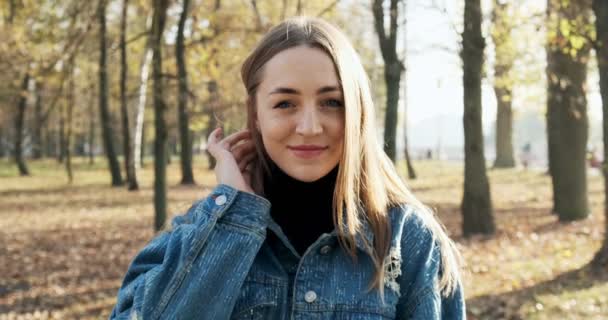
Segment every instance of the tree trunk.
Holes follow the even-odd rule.
[[[68,176],[68,180],[70,184],[73,182],[73,176],[71,150],[72,127],[72,123],[74,103],[74,92],[75,88],[74,81],[74,74],[73,70],[74,66],[74,62],[72,58],[69,64],[71,68],[69,78],[70,76],[68,87],[67,106],[67,126],[65,140],[65,164],[66,172]]]
[[[152,50],[150,46],[150,39],[153,37],[150,35],[145,47],[140,69],[140,81],[136,119],[134,141],[134,146],[133,144],[135,165],[136,170],[140,169],[143,165],[144,159],[145,142],[144,135],[144,123],[145,109],[147,94],[147,89],[149,73],[149,66],[152,60]],[[151,32],[152,26],[152,18],[148,17],[145,28]]]
[[[399,68],[400,62],[398,61],[393,61],[389,63],[385,63],[384,72],[385,76],[386,90],[387,91],[386,95],[387,99],[386,103],[384,137],[384,148],[386,153],[394,163],[396,160],[396,135],[398,115],[398,108],[400,80],[401,68]]]
[[[35,81],[35,94],[34,125],[32,129],[32,157],[35,159],[42,159],[42,128],[43,124],[42,117],[42,99],[43,85],[41,81]]]
[[[58,143],[59,143],[58,147],[57,160],[58,163],[64,163],[65,159],[66,150],[65,125],[66,119],[63,105],[60,105],[59,120]]]
[[[403,98],[402,96],[404,109],[403,111],[404,119],[403,119],[404,155],[408,172],[408,178],[412,180],[416,179],[417,177],[412,161],[410,157],[409,149],[408,128],[408,114],[407,75],[407,71],[405,66],[407,57],[407,43],[408,42],[404,41],[403,48],[403,69],[402,80],[403,84],[402,88]],[[403,33],[406,33],[407,22],[403,21]],[[404,7],[403,15],[407,17],[407,13]]]
[[[417,177],[415,170],[413,166],[412,161],[410,157],[409,150],[407,133],[407,129],[405,129],[406,133],[404,144],[405,144],[404,149],[404,155],[408,172],[408,178],[412,180],[416,179]],[[407,128],[407,123],[406,126]]]
[[[154,16],[153,21],[152,44],[153,57],[152,62],[153,68],[154,90],[155,129],[154,168],[155,175],[154,184],[154,198],[155,216],[154,227],[156,231],[163,229],[165,224],[167,207],[166,165],[167,143],[168,132],[165,117],[167,108],[163,98],[162,59],[162,36],[165,23],[168,0],[154,0]]]
[[[105,15],[106,7],[106,0],[99,0],[99,4],[97,13],[100,27],[99,36],[100,53],[99,68],[99,103],[101,122],[102,134],[106,156],[107,158],[112,180],[112,186],[122,186],[123,182],[120,170],[120,167],[115,150],[112,135],[113,131],[111,123],[111,118],[108,104],[108,87],[106,54],[106,19]]]
[[[2,158],[6,156],[7,154],[6,149],[7,145],[5,142],[5,135],[6,137],[4,126],[0,126],[0,158]]]
[[[398,111],[399,91],[401,74],[404,68],[403,63],[399,60],[396,49],[398,10],[398,0],[391,0],[390,9],[389,34],[387,36],[384,25],[384,11],[382,6],[383,0],[374,0],[372,8],[375,24],[375,29],[378,36],[380,46],[384,62],[384,73],[387,99],[386,104],[384,134],[384,149],[389,158],[395,163],[396,157],[396,135],[398,115]]]
[[[207,87],[209,95],[209,105],[207,110],[208,112],[209,121],[205,135],[206,138],[208,138],[217,125],[217,121],[215,116],[215,112],[219,107],[219,98],[218,85],[215,80],[210,80]],[[215,168],[216,162],[215,158],[207,151],[206,151],[208,162],[208,169],[211,170]]]
[[[495,0],[492,14],[493,24],[491,33],[495,48],[494,79],[494,87],[497,103],[496,128],[496,156],[494,164],[494,168],[510,168],[515,167],[515,162],[512,138],[512,121],[513,123],[512,108],[513,80],[511,74],[512,67],[514,62],[514,48],[511,35],[512,23],[508,14],[509,6],[507,2]]]
[[[555,151],[557,150],[555,145],[558,140],[559,135],[559,127],[555,123],[554,119],[555,117],[551,111],[551,109],[547,108],[546,115],[547,144],[548,166],[548,172],[551,177],[555,177],[555,166],[554,162],[557,157]],[[559,202],[561,201],[561,198],[556,198],[555,195],[558,194],[555,183],[552,183],[551,185],[553,197],[553,205],[551,213],[557,215],[557,210],[560,206]],[[553,56],[549,54],[549,50],[548,45],[546,49],[547,53],[546,55],[547,65],[555,64],[552,62]],[[548,85],[547,90],[547,103],[552,94]],[[548,81],[552,81],[549,78]]]
[[[13,22],[15,16],[16,10],[16,0],[9,0],[9,12],[7,17],[7,21],[10,26]]]
[[[181,185],[188,185],[195,184],[192,166],[192,140],[191,133],[189,129],[188,112],[188,83],[185,57],[184,38],[184,31],[185,23],[187,19],[189,10],[189,0],[183,0],[183,9],[179,20],[177,33],[175,50],[178,73],[178,86],[179,90],[178,97],[178,102],[180,145],[180,160],[182,176]]]
[[[88,143],[89,147],[88,151],[89,163],[90,165],[94,164],[95,160],[95,147],[96,125],[96,120],[95,122],[96,117],[94,105],[94,95],[93,86],[91,86],[91,90],[89,104],[89,122]]]
[[[57,149],[57,137],[52,127],[47,127],[45,131],[44,137],[45,155],[50,158],[56,157]]]
[[[461,56],[463,63],[464,107],[463,121],[465,138],[465,154],[464,193],[461,208],[463,216],[463,235],[468,236],[474,234],[491,234],[495,233],[495,228],[490,191],[486,170],[484,151],[484,143],[481,116],[482,109],[481,100],[481,80],[483,60],[483,54],[485,43],[481,33],[482,14],[480,0],[466,0],[464,16],[465,25],[462,36],[462,49]]]
[[[25,120],[25,116],[27,105],[27,95],[30,78],[29,72],[26,72],[21,85],[20,92],[18,99],[18,109],[16,114],[15,123],[16,129],[15,136],[14,151],[15,163],[17,164],[19,172],[21,176],[28,176],[29,172],[23,154],[22,146],[23,144],[23,135]]]
[[[602,99],[602,105],[604,118],[603,125],[604,162],[602,168],[604,179],[604,213],[605,217],[604,234],[604,239],[602,247],[596,254],[593,261],[594,265],[601,268],[600,270],[606,270],[608,267],[608,2],[604,0],[596,0],[592,3],[596,18],[595,22],[597,38],[595,47],[598,64],[600,80],[600,92]]]
[[[120,92],[123,139],[124,166],[125,168],[128,190],[138,190],[138,185],[135,168],[134,156],[130,131],[129,117],[127,95],[127,82],[128,70],[126,36],[126,30],[128,6],[129,0],[123,0],[123,4],[121,22],[120,45],[121,68],[120,77]]]
[[[409,148],[408,132],[407,109],[407,93],[406,78],[405,76],[406,74],[404,69],[403,82],[404,82],[403,89],[404,121],[403,129],[404,139],[404,156],[408,172],[408,178],[412,180],[417,178],[415,170],[412,161],[410,157]]]
[[[499,168],[511,168],[515,167],[515,163],[512,138],[512,124],[513,120],[511,99],[505,97],[510,97],[512,93],[511,89],[505,89],[495,86],[494,89],[497,100],[496,132],[496,158],[494,163],[494,167]]]
[[[142,144],[141,142],[141,147],[139,150],[140,157],[138,162],[141,166],[143,168],[145,164],[145,158],[147,149],[146,138],[146,129],[147,125],[144,121],[142,124],[141,138]]]
[[[558,1],[549,1],[548,10],[557,21],[550,21],[549,27],[555,29],[556,37],[550,39],[547,48],[547,70],[548,88],[547,103],[548,133],[550,149],[550,170],[553,186],[554,210],[558,214],[560,221],[570,221],[586,218],[589,214],[587,194],[586,159],[586,150],[588,133],[587,103],[586,99],[585,82],[587,76],[586,67],[590,49],[589,44],[577,49],[570,46],[566,36],[562,34],[560,24],[582,18],[589,22],[588,7],[578,2],[567,6]]]

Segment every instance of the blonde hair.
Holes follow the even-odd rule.
[[[375,270],[369,289],[376,287],[382,296],[384,292],[385,263],[391,244],[391,232],[388,208],[406,203],[415,208],[412,212],[420,217],[441,248],[441,274],[438,285],[441,291],[446,295],[450,294],[458,284],[460,256],[453,242],[449,239],[442,226],[436,219],[432,210],[423,204],[412,194],[398,174],[391,160],[387,157],[375,135],[376,129],[373,101],[368,78],[358,55],[344,34],[330,23],[318,18],[296,17],[287,20],[272,28],[262,39],[244,62],[241,69],[241,77],[247,91],[248,128],[252,133],[256,146],[257,158],[252,167],[252,186],[255,192],[264,195],[263,180],[265,174],[269,174],[268,156],[263,147],[261,136],[256,127],[255,97],[257,88],[262,80],[264,64],[278,53],[287,49],[303,45],[321,49],[332,58],[343,90],[345,110],[344,148],[333,197],[333,225],[346,226],[347,230],[337,227],[339,243],[356,263],[356,236],[362,232],[362,221],[367,220],[374,235],[373,245],[364,240],[364,245],[371,251]]]

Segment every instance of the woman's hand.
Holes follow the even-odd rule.
[[[248,129],[244,129],[236,132],[222,139],[222,128],[217,128],[208,136],[207,149],[216,160],[215,172],[218,183],[228,185],[236,189],[254,194],[251,184],[251,174],[249,171],[249,165],[255,157],[255,147]]]

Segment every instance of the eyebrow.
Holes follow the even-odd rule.
[[[302,93],[301,92],[295,89],[287,87],[278,87],[269,93],[269,95],[276,94],[294,94],[299,95]],[[323,87],[322,87],[317,90],[317,94],[319,94],[336,91],[340,91],[340,88],[337,86],[325,86]]]

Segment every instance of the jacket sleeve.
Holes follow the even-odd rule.
[[[458,284],[454,291],[446,296],[441,293],[437,284],[441,274],[441,255],[439,243],[434,238],[431,233],[418,218],[414,217],[413,222],[406,224],[409,230],[404,230],[404,236],[402,240],[402,257],[403,261],[401,271],[400,283],[401,293],[397,307],[398,319],[427,320],[461,320],[466,319],[465,303],[461,279],[457,279]]]
[[[270,215],[270,203],[262,197],[237,190],[221,183],[211,193],[208,197],[194,204],[185,215],[176,217],[172,222],[172,230],[164,232],[156,237],[138,253],[130,265],[118,293],[117,300],[109,319],[145,319],[174,318],[187,319],[196,317],[200,319],[227,319],[230,315],[242,284],[266,236],[266,228]]]

